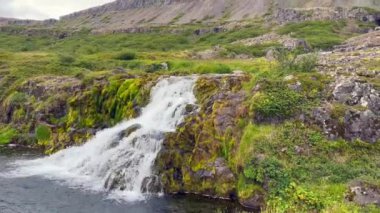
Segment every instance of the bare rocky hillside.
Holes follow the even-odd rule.
[[[350,9],[357,7],[363,7],[380,10],[380,1],[376,0],[273,0],[269,1],[265,0],[142,0],[117,0],[117,1],[97,7],[67,15],[62,17],[61,26],[70,26],[75,28],[84,27],[95,29],[101,32],[104,31],[119,30],[134,27],[139,27],[157,25],[196,23],[202,22],[203,23],[219,21],[233,21],[264,16],[265,15],[275,19],[279,22],[294,21],[306,15],[296,11],[303,10],[315,10],[317,6],[319,9],[317,16],[320,17],[330,19],[331,17],[336,18],[336,13],[338,13],[338,18],[357,17],[357,12],[351,14]],[[284,10],[292,7],[293,11]],[[366,11],[365,16],[371,11]]]

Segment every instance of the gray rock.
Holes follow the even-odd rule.
[[[347,112],[344,120],[344,124],[345,130],[344,137],[351,140],[356,138],[373,143],[377,142],[380,138],[380,117],[375,115],[372,111],[368,110],[363,112],[357,111],[350,110],[352,111]]]
[[[349,201],[354,202],[360,205],[368,205],[373,204],[379,206],[380,206],[380,189],[377,187],[369,184],[358,182],[357,183],[353,183],[350,187],[350,191],[346,198]]]

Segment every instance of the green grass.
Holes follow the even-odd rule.
[[[259,125],[250,124],[245,128],[240,147],[246,162],[251,166],[245,166],[244,174],[248,178],[252,179],[256,184],[265,181],[273,181],[270,189],[277,193],[274,197],[269,196],[268,209],[276,209],[281,212],[296,210],[300,212],[307,212],[313,209],[325,210],[334,209],[339,213],[339,209],[346,209],[352,206],[359,211],[361,207],[345,202],[344,197],[351,182],[357,180],[364,181],[379,186],[380,169],[377,165],[380,159],[377,154],[380,150],[380,144],[370,144],[359,141],[351,143],[341,140],[329,141],[317,131],[300,123],[286,123],[277,126]],[[287,178],[290,182],[284,182]]]
[[[300,23],[293,23],[287,24],[276,31],[280,34],[289,34],[293,37],[297,38],[304,39],[315,49],[329,49],[336,45],[340,45],[344,40],[353,35],[348,35],[341,33],[346,24],[344,21],[307,21]]]

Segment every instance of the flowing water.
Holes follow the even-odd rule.
[[[34,155],[21,156],[17,155],[5,156],[0,153],[0,213],[17,212],[40,212],[44,213],[61,212],[113,212],[216,212],[241,212],[240,208],[234,204],[188,197],[174,198],[160,195],[161,188],[158,179],[152,170],[155,159],[161,148],[164,133],[175,131],[176,126],[183,121],[186,111],[186,106],[196,102],[193,92],[196,77],[171,77],[160,80],[152,89],[150,102],[143,110],[140,117],[122,122],[114,127],[98,132],[94,137],[82,146],[68,148],[50,156],[42,158]]]
[[[0,177],[0,213],[169,213],[173,212],[178,213],[211,213],[213,212],[224,213],[242,212],[240,206],[232,202],[205,199],[200,197],[184,196],[173,197],[169,196],[151,197],[145,200],[132,202],[128,201],[108,199],[108,191],[97,192],[89,191],[82,189],[68,187],[67,185],[59,181],[39,177],[41,176],[19,177]],[[3,154],[0,147],[0,171],[13,170],[16,165],[12,162],[22,160],[39,158],[37,154],[21,154],[22,150],[12,154]]]
[[[121,199],[129,201],[142,200],[149,194],[150,187],[155,185],[155,192],[159,192],[157,180],[152,173],[152,166],[159,151],[163,140],[163,133],[175,131],[176,125],[183,121],[187,104],[195,104],[196,100],[193,93],[195,77],[171,77],[160,80],[152,89],[150,102],[142,111],[141,116],[121,123],[111,128],[98,132],[96,136],[82,146],[68,148],[48,157],[32,160],[16,161],[16,169],[5,175],[15,177],[42,176],[54,180],[59,180],[72,187],[95,191],[109,191],[109,197],[116,199]]]

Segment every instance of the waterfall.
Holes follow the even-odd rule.
[[[26,161],[16,161],[14,170],[9,175],[15,177],[40,176],[61,182],[75,188],[98,191],[108,191],[110,197],[132,201],[143,199],[152,192],[158,192],[158,178],[153,175],[152,168],[156,157],[161,148],[165,132],[173,132],[178,124],[182,122],[186,113],[186,106],[196,102],[193,92],[195,77],[168,77],[160,80],[152,89],[150,102],[142,111],[141,115],[137,118],[122,122],[114,127],[100,131],[84,145],[66,149],[44,158]]]

